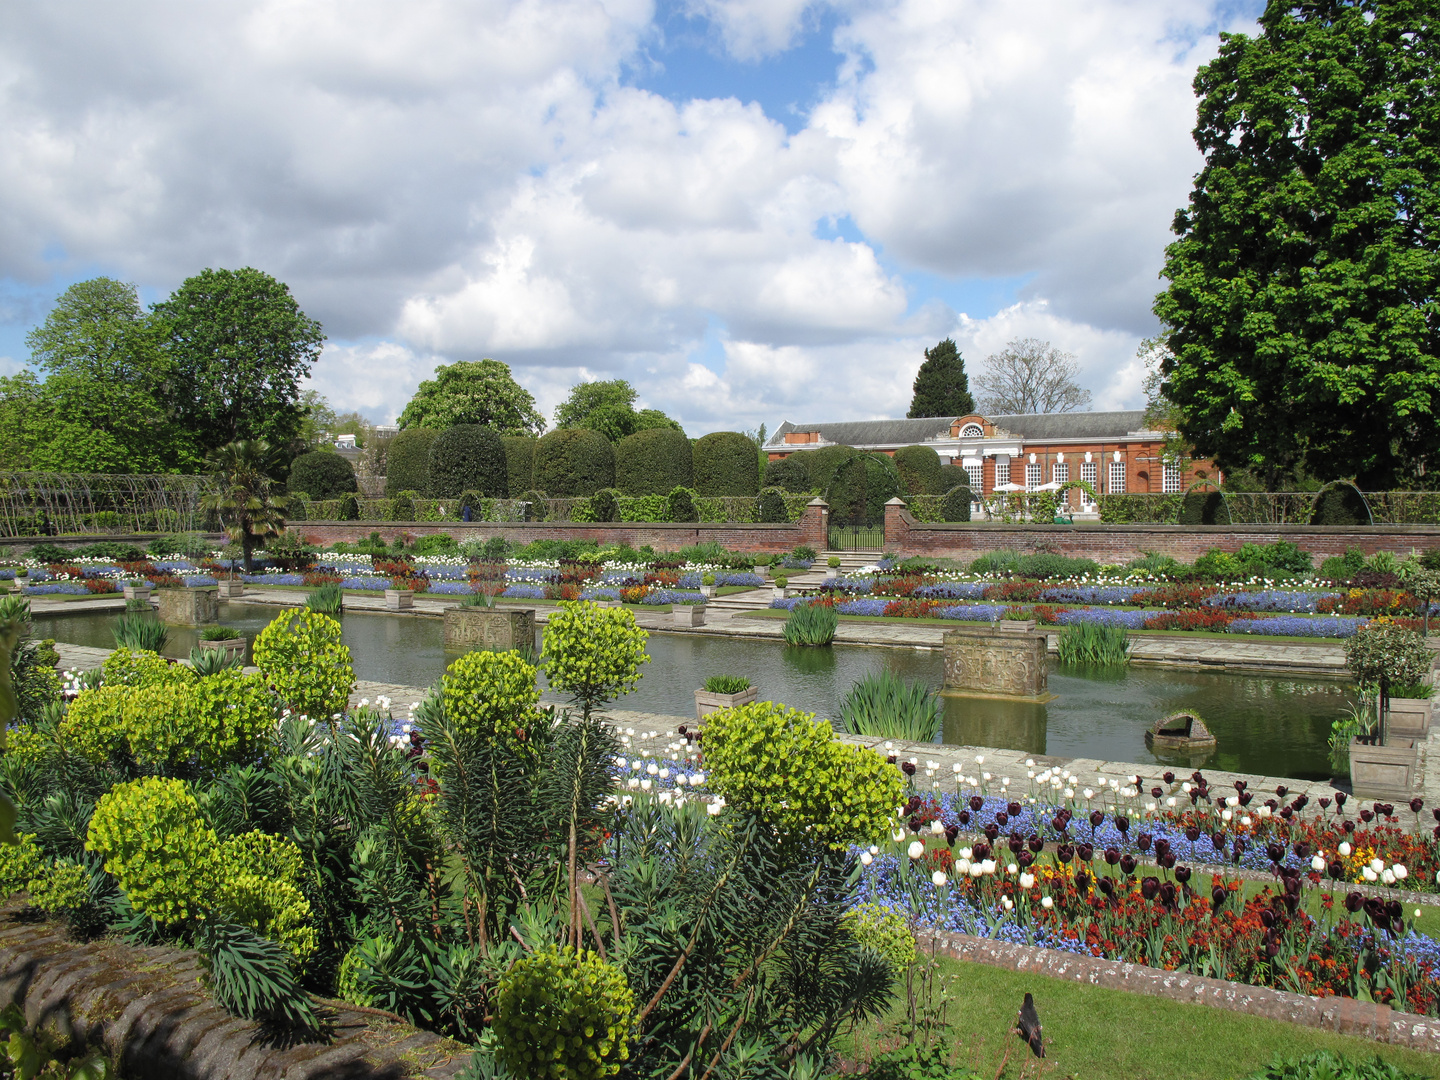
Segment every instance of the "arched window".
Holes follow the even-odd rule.
[[[960,437],[965,438],[970,438],[983,437],[983,429],[980,425],[971,423],[964,426],[960,433]]]

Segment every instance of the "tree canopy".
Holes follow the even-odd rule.
[[[924,360],[913,383],[913,397],[907,416],[911,418],[961,416],[975,411],[975,399],[970,392],[963,359],[954,341],[948,337],[932,348],[924,350]]]
[[[1071,412],[1090,403],[1092,395],[1075,381],[1079,369],[1074,356],[1055,347],[1048,342],[1031,339],[1017,339],[1009,342],[1004,350],[986,358],[984,371],[976,377],[976,387],[982,392],[981,407],[991,415]]]
[[[544,417],[536,410],[533,396],[515,381],[507,364],[489,358],[478,361],[463,361],[435,368],[435,379],[422,381],[397,421],[400,429],[419,428],[442,430],[460,424],[473,424],[491,427],[498,435],[536,435],[545,429]]]
[[[303,313],[283,282],[248,266],[239,270],[207,269],[185,280],[167,300],[154,306],[152,313],[163,329],[167,351],[174,368],[173,400],[178,418],[206,452],[237,441],[261,439],[278,448],[298,440],[305,415],[298,384],[318,358],[325,339],[320,324]]]
[[[1225,34],[1217,58],[1200,69],[1194,84],[1199,103],[1194,138],[1205,159],[1186,208],[1176,213],[1164,274],[1170,284],[1154,303],[1173,356],[1164,362],[1165,394],[1183,410],[1182,432],[1200,454],[1213,457],[1222,468],[1247,467],[1267,480],[1302,467],[1323,478],[1354,476],[1363,488],[1434,483],[1440,438],[1440,372],[1436,296],[1440,160],[1435,141],[1440,109],[1435,62],[1437,13],[1434,1],[1326,0],[1301,6],[1272,0],[1262,16],[1259,36]]]
[[[557,407],[555,415],[556,428],[580,428],[597,431],[613,443],[642,430],[664,429],[681,430],[681,425],[659,410],[645,409],[637,412],[633,407],[638,394],[627,380],[616,379],[582,383],[573,387],[568,398]]]

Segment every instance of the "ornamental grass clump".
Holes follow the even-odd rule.
[[[630,1029],[637,1003],[622,971],[592,951],[548,945],[515,962],[500,980],[494,1024],[500,1059],[515,1077],[590,1080],[615,1075],[629,1058]]]
[[[832,644],[838,627],[838,616],[833,607],[826,605],[809,603],[798,605],[792,609],[784,624],[783,632],[786,645],[823,646]]]
[[[704,682],[704,690],[710,693],[730,695],[745,693],[750,687],[750,680],[746,677],[727,675],[712,675]]]
[[[854,684],[841,704],[841,720],[846,731],[855,735],[919,742],[931,742],[939,737],[943,707],[939,694],[922,682],[909,683],[886,669],[866,676]]]
[[[166,625],[153,615],[142,613],[126,613],[116,619],[111,628],[116,647],[158,653],[165,647],[170,637]]]
[[[321,585],[306,594],[306,608],[311,611],[330,616],[338,615],[342,613],[344,594],[341,585],[333,582]]]
[[[1060,662],[1067,665],[1106,666],[1122,666],[1128,663],[1130,643],[1126,629],[1119,625],[1110,625],[1093,622],[1079,622],[1067,626],[1059,636],[1057,649]]]

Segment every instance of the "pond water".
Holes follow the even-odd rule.
[[[1330,777],[1326,746],[1331,722],[1348,710],[1347,686],[1340,682],[1138,667],[1116,672],[1090,672],[1052,666],[1049,687],[1056,699],[1040,704],[945,696],[944,742],[1016,749],[1032,753],[1141,762],[1160,761],[1187,769],[1205,767],[1314,780]],[[789,648],[778,642],[654,633],[647,648],[652,658],[636,691],[616,704],[618,708],[685,716],[694,715],[693,691],[711,674],[747,675],[764,697],[824,716],[834,716],[850,687],[866,674],[886,667],[903,678],[940,686],[943,676],[940,651],[839,645],[820,649]],[[448,662],[439,619],[351,612],[342,619],[344,643],[350,647],[360,679],[422,687],[436,682]],[[1144,729],[1163,715],[1182,710],[1198,713],[1218,739],[1218,749],[1195,758],[1151,753],[1144,743]],[[37,615],[35,635],[75,644],[112,649],[111,626],[117,614]],[[222,609],[224,623],[250,640],[278,614],[272,606],[228,602]],[[198,640],[198,631],[171,626],[167,655],[185,657]]]

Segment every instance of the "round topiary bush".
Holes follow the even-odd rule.
[[[501,440],[507,463],[507,498],[518,498],[533,485],[534,453],[537,440],[529,436],[503,436]]]
[[[350,651],[342,642],[342,628],[337,620],[316,612],[295,609],[283,612],[260,632],[253,644],[253,659],[281,705],[297,715],[305,715],[321,723],[346,711],[355,682]]]
[[[335,452],[322,450],[303,454],[296,458],[292,464],[287,485],[291,492],[303,492],[316,499],[328,499],[359,490],[355,473],[350,461]]]
[[[633,612],[623,608],[601,608],[589,601],[561,603],[559,610],[551,614],[544,631],[544,666],[547,679],[552,689],[567,693],[582,707],[587,717],[592,710],[632,691],[641,677],[639,665],[651,660],[645,648],[649,633],[638,625]]]
[[[1371,517],[1367,503],[1361,495],[1352,485],[1337,483],[1323,490],[1317,498],[1312,513],[1310,524],[1315,525],[1342,526],[1371,525]]]
[[[797,453],[784,458],[767,463],[764,475],[764,486],[779,488],[787,492],[798,494],[812,491],[809,471],[803,459],[804,455]]]
[[[655,428],[636,432],[620,440],[615,449],[615,486],[627,496],[664,495],[678,486],[690,486],[693,481],[692,447],[689,438],[680,430]]]
[[[966,486],[957,486],[952,488],[944,495],[941,506],[942,519],[947,522],[967,522],[971,520],[971,509],[973,498],[971,490]]]
[[[893,462],[885,455],[866,454],[852,458],[841,465],[835,472],[826,494],[833,520],[841,522],[865,522],[872,523],[883,521],[885,503],[899,493],[899,477]]]
[[[390,498],[385,513],[385,520],[409,522],[415,519],[414,497],[419,493],[412,491],[401,490]]]
[[[600,489],[614,486],[615,464],[613,446],[603,435],[587,429],[570,428],[556,430],[542,437],[535,446],[534,485],[555,497],[587,497]]]
[[[465,654],[450,665],[442,677],[441,686],[446,716],[457,732],[472,738],[514,740],[517,729],[527,730],[534,727],[540,715],[535,708],[539,700],[535,668],[515,652],[476,651]]]
[[[972,482],[968,473],[960,466],[952,464],[943,464],[940,469],[937,479],[938,487],[937,494],[942,494],[957,486],[970,487]]]
[[[432,442],[429,457],[429,495],[438,498],[458,497],[468,490],[475,490],[491,497],[504,498],[508,489],[508,467],[506,454],[500,436],[489,427],[467,424],[449,427]]]
[[[621,493],[613,488],[603,488],[595,493],[591,498],[591,509],[594,521],[607,523],[620,521],[619,497]]]
[[[897,449],[892,458],[899,473],[901,495],[927,495],[942,494],[945,489],[940,487],[942,480],[941,471],[943,467],[938,454],[931,446],[912,445]]]
[[[758,514],[760,522],[771,523],[788,523],[789,517],[782,491],[777,487],[768,487],[761,490],[758,500]]]
[[[425,494],[429,488],[429,458],[431,447],[440,432],[426,428],[408,428],[394,436],[387,449],[385,495],[392,496],[404,490]]]
[[[667,494],[667,505],[666,520],[670,522],[697,522],[699,518],[696,503],[697,494],[693,489],[682,487],[677,487]]]
[[[694,486],[702,496],[755,496],[759,490],[759,464],[756,444],[738,432],[714,432],[696,441],[693,448],[693,464]]]
[[[1177,518],[1177,525],[1227,525],[1231,523],[1231,517],[1223,493],[1215,490],[1195,490],[1187,493],[1183,498]]]
[[[824,492],[828,490],[835,472],[841,465],[862,453],[854,447],[842,444],[838,444],[794,455],[796,459],[802,461],[809,474],[809,490]]]

